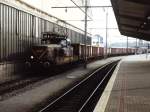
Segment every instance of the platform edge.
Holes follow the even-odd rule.
[[[120,63],[121,65],[122,61],[120,61],[117,66],[115,70],[112,75],[112,76],[109,81],[106,87],[103,92],[101,97],[98,102],[93,112],[105,112],[105,109],[107,105],[107,103],[109,99],[113,86],[118,72],[120,67]]]

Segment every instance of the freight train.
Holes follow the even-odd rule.
[[[61,35],[57,33],[51,32],[44,32],[41,39],[42,43],[41,45],[36,45],[32,46],[29,57],[27,59],[25,63],[27,67],[39,66],[43,66],[41,67],[47,68],[54,65],[61,65],[73,62],[81,61],[85,59],[85,57],[88,59],[92,59],[102,57],[100,58],[104,57],[104,47],[93,46],[91,45],[77,44],[71,44],[71,42],[67,37],[66,35]],[[125,48],[111,48],[107,50],[108,57],[109,56],[123,55],[127,54],[127,49]],[[128,48],[128,54],[133,54],[135,53],[135,49],[133,48]],[[86,56],[85,53],[85,48],[86,50]]]

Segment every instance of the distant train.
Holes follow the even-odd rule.
[[[47,68],[54,65],[61,65],[73,62],[80,61],[84,60],[85,56],[85,48],[86,50],[86,55],[87,59],[92,59],[102,57],[100,58],[104,57],[104,48],[102,47],[94,46],[90,45],[86,45],[86,48],[84,44],[71,44],[71,42],[68,38],[67,40],[67,36],[52,32],[44,32],[41,40],[42,42],[42,44],[40,45],[36,45],[32,46],[30,53],[30,54],[26,60],[25,64],[26,64],[27,67],[40,66]],[[107,51],[108,56],[125,55],[127,54],[127,49],[125,48],[109,48]],[[133,48],[128,48],[128,54],[133,54],[135,53],[135,49]]]

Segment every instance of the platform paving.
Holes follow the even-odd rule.
[[[53,95],[57,92],[65,88],[81,78],[82,77],[86,76],[86,74],[95,69],[105,64],[106,63],[123,58],[121,57],[115,57],[113,58],[109,58],[93,62],[93,63],[88,64],[87,69],[85,69],[82,67],[67,72],[56,76],[51,77],[48,79],[46,79],[45,83],[43,83],[40,85],[36,86],[33,88],[26,91],[22,93],[17,94],[17,95],[2,101],[0,101],[0,112],[31,112],[33,108],[34,107],[38,105],[42,102],[49,98],[49,97]]]
[[[146,55],[138,55],[134,56],[128,56],[128,57],[123,59],[118,68],[119,68],[117,72],[118,73],[114,73],[108,84],[94,111],[95,112],[150,112],[150,57],[146,58]],[[115,81],[112,81],[112,77],[113,79],[115,76],[116,74],[116,76]],[[108,85],[113,85],[112,87]]]

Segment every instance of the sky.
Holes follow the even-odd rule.
[[[119,32],[115,16],[114,15],[113,9],[111,8],[94,8],[90,9],[92,10],[92,15],[93,21],[89,22],[88,23],[88,31],[93,34],[99,34],[104,38],[104,42],[106,38],[106,12],[108,12],[108,28],[112,28],[113,29],[109,29],[107,30],[108,34],[107,32],[108,43],[109,45],[116,42],[125,42],[123,43],[127,42],[127,37],[120,34],[120,32]],[[111,4],[110,0],[91,0],[91,6],[110,6]],[[130,42],[134,42],[137,40],[134,38],[130,38],[130,37],[128,38]]]
[[[88,22],[88,31],[94,35],[94,34],[98,34],[102,36],[104,41],[104,45],[106,42],[106,12],[108,12],[108,28],[116,28],[114,29],[108,29],[107,32],[108,32],[107,35],[108,35],[107,38],[108,47],[112,47],[113,44],[113,46],[116,45],[114,43],[118,43],[124,47],[125,47],[126,44],[127,46],[127,36],[125,36],[121,35],[118,29],[118,27],[115,16],[114,15],[113,9],[111,8],[94,8],[90,9],[92,10],[92,15],[93,21]],[[91,4],[91,6],[110,6],[111,4],[110,0],[90,0]],[[129,47],[132,46],[136,46],[136,38],[128,37]],[[139,42],[139,39],[137,39],[137,46]],[[148,42],[143,40],[143,43],[147,43]],[[116,44],[117,45],[119,44]]]

